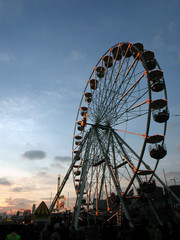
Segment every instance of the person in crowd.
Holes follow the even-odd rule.
[[[168,229],[169,240],[179,240],[180,238],[180,232],[178,231],[178,227],[176,223],[172,221],[168,221],[167,225]]]
[[[164,240],[167,238],[165,236],[163,227],[159,225],[156,225],[154,229],[154,239],[157,240]]]
[[[10,234],[7,235],[6,240],[21,240],[21,236],[18,234],[17,233],[14,229]]]

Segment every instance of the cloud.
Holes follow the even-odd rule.
[[[36,171],[36,176],[38,176],[38,178],[45,177],[43,176],[47,177],[48,173],[46,170],[38,170],[40,171]]]
[[[166,172],[166,177],[168,181],[169,184],[175,184],[175,183],[179,184],[180,182],[180,171],[168,171],[170,172]],[[179,167],[179,164],[178,165]]]
[[[0,104],[1,126],[5,129],[16,131],[30,131],[39,129],[42,126],[37,126],[36,118],[38,117],[39,109],[40,105],[40,101],[35,102],[35,100],[32,100],[25,96],[11,97],[7,97],[1,100]]]
[[[56,163],[55,164],[51,164],[51,166],[57,169],[57,168],[60,169],[66,169],[62,164]]]
[[[5,178],[0,178],[0,185],[4,185],[9,186],[12,184]]]
[[[72,50],[70,54],[70,56],[71,60],[78,61],[85,58],[85,54],[82,53],[76,50]]]
[[[169,177],[173,177],[171,176],[176,177],[180,177],[180,171],[168,171],[170,172],[166,172],[166,176]]]
[[[162,49],[163,48],[164,50],[164,46],[166,46],[164,39],[162,35],[162,33],[163,32],[159,33],[153,37],[152,42],[155,49]]]
[[[33,204],[34,202],[34,200],[32,200],[24,198],[14,198],[14,200],[11,196],[10,198],[8,198],[4,201],[10,206],[15,206],[19,207],[26,206],[30,204]]]
[[[53,91],[43,91],[44,94],[50,97],[57,98],[58,99],[62,99],[63,97],[59,92]]]
[[[46,157],[46,153],[44,151],[38,150],[29,150],[31,151],[26,151],[22,156],[27,159],[31,160],[44,159]]]
[[[57,157],[54,157],[54,160],[62,162],[67,162],[68,163],[72,161],[72,158],[68,156],[61,156],[63,157],[59,156],[55,156]]]
[[[12,191],[15,192],[29,192],[32,191],[30,192],[37,190],[36,186],[35,185],[34,183],[33,185],[19,186],[12,188]]]
[[[23,188],[21,187],[16,187],[12,189],[12,191],[17,192],[22,192],[23,190]]]

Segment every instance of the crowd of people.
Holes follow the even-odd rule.
[[[44,223],[32,224],[0,224],[0,240],[112,240],[132,240],[136,239],[141,240],[180,240],[180,230],[178,225],[170,220],[166,225],[162,226],[155,224],[150,225],[146,219],[145,219],[133,229],[129,228],[128,224],[126,223],[122,226],[116,226],[106,221],[90,221],[88,225],[85,223],[81,223],[76,231],[68,219],[60,218],[45,224]]]

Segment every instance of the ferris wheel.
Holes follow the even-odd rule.
[[[153,51],[149,50],[145,50],[143,44],[139,43],[122,42],[113,46],[107,51],[103,55],[95,66],[90,76],[84,89],[77,113],[73,137],[72,154],[72,162],[59,190],[56,195],[51,205],[52,209],[58,196],[61,192],[71,172],[72,172],[75,190],[77,195],[74,214],[74,225],[77,229],[81,208],[90,214],[99,215],[103,213],[102,208],[108,212],[113,214],[112,208],[114,202],[120,203],[126,217],[129,221],[130,225],[133,226],[133,221],[131,215],[131,211],[127,203],[126,199],[132,195],[138,198],[142,192],[148,198],[148,192],[152,190],[154,185],[152,179],[155,178],[169,190],[160,178],[156,175],[156,171],[159,161],[166,156],[167,152],[165,144],[165,138],[167,121],[169,117],[168,105],[164,75],[156,59]],[[158,220],[160,221],[158,214],[154,208],[153,210]],[[152,208],[151,199],[148,200]]]
[[[128,42],[124,42],[111,47],[100,59],[94,68],[83,92],[78,111],[75,125],[73,145],[73,159],[76,159],[76,164],[73,168],[73,179],[77,197],[76,205],[79,212],[81,205],[88,211],[94,212],[97,216],[100,212],[102,199],[106,200],[108,210],[109,206],[108,199],[113,198],[113,194],[117,195],[123,207],[127,218],[130,220],[130,215],[124,199],[134,191],[138,196],[138,189],[149,189],[153,187],[151,182],[160,159],[164,157],[167,152],[164,141],[165,141],[166,125],[169,115],[167,104],[167,97],[163,71],[160,68],[153,51],[145,50],[143,44],[139,43],[132,44]]]

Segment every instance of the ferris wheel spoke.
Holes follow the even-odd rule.
[[[132,132],[127,131],[118,129],[113,129],[120,132],[131,134],[134,135],[142,136],[143,138],[146,137],[146,134],[143,133],[143,134]]]
[[[104,106],[108,106],[109,105],[108,100],[109,102],[109,98],[115,90],[113,84],[112,86],[112,82],[110,78],[109,81],[107,84],[107,86],[105,85],[103,86],[102,95],[101,93],[101,98],[99,100],[99,109],[104,109]],[[113,70],[112,68],[111,75],[113,74]]]
[[[113,134],[117,140],[118,143],[122,143],[121,142],[132,152],[135,157],[139,160],[140,156],[133,150],[134,149],[130,147],[126,142],[127,141],[124,141],[113,129]]]
[[[115,148],[115,143],[113,138],[113,134],[111,137],[112,141],[111,146],[112,144],[112,149],[113,163],[115,171],[115,176],[116,174],[117,179],[119,179],[119,177],[117,169],[116,155]]]
[[[106,97],[106,92],[108,88],[107,85],[108,87],[111,83],[111,79],[108,77],[110,73],[108,72],[113,72],[114,66],[113,67],[111,70],[109,70],[108,65],[108,63],[105,70],[105,76],[102,78],[100,78],[99,85],[99,87],[95,93],[96,103],[98,107],[99,110],[101,107],[101,102],[103,101],[102,98],[103,100],[105,95]],[[101,70],[103,66],[103,58],[102,56],[101,63]],[[111,57],[111,53],[109,51],[108,60],[108,62]],[[96,77],[96,72],[95,75]]]
[[[123,92],[122,90],[121,94],[123,97],[125,93],[125,95],[127,94],[126,91],[130,83],[131,88],[130,86],[130,89],[134,87],[133,85],[135,85],[136,83],[132,85],[131,80],[135,70],[135,68],[137,64],[137,61],[135,65],[134,64],[135,60],[131,66],[130,66],[128,70],[126,68],[125,71],[122,77],[122,81],[121,88],[123,85]],[[134,65],[133,71],[132,71],[131,75],[127,78],[128,75],[133,66]],[[118,101],[117,99],[117,103],[116,105],[118,106],[117,104],[121,101],[121,98],[118,103]],[[138,81],[137,79],[137,83],[141,80]],[[126,84],[123,84],[124,83]]]
[[[80,211],[83,195],[85,183],[85,178],[87,173],[88,163],[87,159],[89,159],[89,156],[91,144],[92,132],[92,128],[90,132],[89,135],[90,133],[88,140],[88,145],[87,143],[86,148],[85,157],[86,161],[84,161],[83,165],[83,169],[81,179],[80,191],[79,198],[77,198],[76,203],[76,208],[77,208],[75,212],[75,216],[74,223],[75,229],[77,229],[79,216],[80,212]]]
[[[136,87],[133,88],[135,89],[132,89],[132,91],[131,95],[129,94],[126,98],[122,104],[120,104],[121,101],[118,102],[114,104],[114,107],[110,108],[107,110],[105,112],[103,117],[106,118],[107,115],[108,117],[108,115],[113,113],[116,117],[115,116],[114,121],[116,121],[121,116],[125,113],[127,113],[130,108],[134,106],[133,105],[146,95],[148,92],[148,90],[144,89],[143,90],[143,94],[142,92],[140,96],[135,98],[135,101],[133,100],[134,96],[132,96],[132,93],[136,94]],[[130,107],[126,107],[126,111],[122,113],[121,111],[125,104],[130,104]],[[131,99],[132,103],[129,101],[128,101],[131,96]],[[134,85],[136,86],[138,85]]]
[[[121,203],[123,207],[127,218],[130,222],[130,223],[134,228],[134,225],[130,215],[127,207],[122,197],[122,191],[116,177],[111,164],[109,160],[107,155],[105,153],[101,144],[101,142],[99,138],[98,137],[97,131],[95,131],[95,133],[99,143],[99,145],[104,156],[106,163],[107,166],[111,175],[111,177],[113,181],[115,187],[118,195],[120,199]]]
[[[140,157],[133,149],[134,148],[129,147],[131,146],[126,143],[128,142],[125,142],[114,130],[113,132],[115,135],[117,140],[118,137],[127,148],[127,150],[128,148],[130,152],[131,151],[135,157],[136,157],[139,161]],[[143,159],[142,159],[139,165],[138,166],[137,168],[136,166],[136,173],[138,169],[140,164],[142,163],[145,167],[147,170],[152,170],[148,164],[143,161]]]
[[[143,77],[144,77],[145,73],[143,74],[142,74],[138,80],[124,93],[121,97],[119,101],[120,103],[126,95],[134,88],[136,87],[136,86]]]
[[[121,116],[122,116],[123,112],[122,114],[121,112],[121,111],[125,104],[131,103],[129,104],[131,105],[127,107],[126,112],[130,109],[132,108],[132,106],[142,99],[148,92],[148,90],[147,90],[142,93],[141,94],[140,96],[136,97],[133,96],[133,98],[131,94],[133,93],[133,89],[132,92],[132,93],[128,95],[126,99],[125,99],[121,105],[120,102],[122,101],[119,101],[120,106],[117,112],[117,114],[121,113],[121,115],[120,116],[118,114],[119,118]],[[142,103],[138,105],[140,106],[139,107],[144,104],[144,100],[142,105]],[[131,101],[128,101],[130,97],[131,97]],[[134,100],[135,97],[135,102]],[[132,104],[131,102],[132,100]]]
[[[123,65],[124,61],[126,58],[127,53],[130,47],[130,45],[129,45],[124,56],[120,66],[116,75],[115,80],[114,78],[114,83],[115,83],[119,75],[121,69]]]
[[[118,91],[119,94],[115,95],[117,96],[116,99],[116,107],[118,103],[118,99],[119,99],[118,97],[119,95],[123,95],[132,77],[133,74],[134,76],[134,72],[137,65],[137,61],[135,65],[134,63],[136,62],[134,61],[130,66],[130,67],[127,65],[122,76],[120,76],[121,83],[119,88],[117,89],[123,91],[121,92]],[[127,79],[127,77],[129,73],[132,68],[133,68],[133,70],[131,74]],[[127,71],[128,66],[129,68]],[[124,87],[122,90],[123,85]],[[134,65],[134,69],[133,67]]]
[[[98,196],[99,201],[100,201],[102,193],[102,189],[104,184],[105,177],[106,165],[107,164],[104,164],[102,172],[101,184],[100,185],[99,198]]]
[[[106,164],[104,162],[102,177],[100,187],[99,196],[99,200],[101,198],[101,194],[104,182],[104,177],[106,168]],[[107,147],[106,151],[106,155],[108,155],[109,151],[110,144],[111,134],[109,134]]]
[[[131,109],[136,103],[140,101],[140,99],[144,97],[148,92],[148,90],[146,91],[139,97],[134,100],[136,101],[134,101],[126,108],[125,109],[123,112],[122,109],[123,106],[121,106],[121,107],[118,111],[117,114],[117,118],[115,119],[113,119],[115,120],[111,123],[114,124],[114,122],[121,118],[123,115],[128,113],[134,109],[131,110]],[[141,103],[140,103],[138,107],[142,107],[140,106],[144,105],[144,101]],[[127,98],[125,102],[128,100]],[[122,104],[124,105],[126,103]],[[141,111],[140,109],[139,111]]]
[[[136,115],[132,117],[128,116],[128,118],[126,117],[123,119],[121,116],[121,121],[117,121],[116,124],[113,124],[114,127],[118,125],[120,125],[124,123],[129,122],[132,120],[136,119],[137,118],[143,117],[143,116],[148,114],[148,113],[147,109],[143,114],[142,112],[144,111],[141,111],[141,113],[134,114],[136,113],[133,114]]]
[[[138,61],[136,61],[139,55],[137,53],[137,55],[134,59],[134,60],[130,66],[129,67],[129,68],[123,78],[126,79],[130,72],[133,67],[133,70],[129,78],[131,78],[134,73],[136,67],[138,63]]]
[[[115,89],[116,85],[114,84],[110,86],[109,85],[111,84],[108,84],[108,86],[107,88],[105,84],[104,87],[103,85],[105,92],[106,93],[101,95],[104,96],[103,99],[101,98],[99,109],[102,109],[107,110],[103,108],[105,107],[103,106],[109,106],[110,104],[114,99],[116,95],[119,95],[119,92],[123,84],[124,79],[125,81],[125,79],[126,78],[122,77],[123,80],[122,81],[122,83],[120,87],[119,86],[117,90]],[[128,68],[128,61],[126,64],[126,68]],[[113,95],[113,99],[111,99],[111,95]],[[113,69],[112,71],[111,75],[112,77]],[[126,72],[127,71],[124,71],[124,75]],[[102,93],[104,92],[102,89]],[[111,100],[110,101],[110,102],[107,101]]]
[[[132,185],[133,182],[135,178],[135,176],[140,184],[142,182],[139,176],[137,176],[137,172],[140,166],[141,161],[140,156],[138,159],[138,156],[132,148],[120,137],[117,133],[113,132],[116,139],[122,151],[125,156],[126,161],[128,161],[128,163],[131,169],[132,169],[133,175],[130,182],[129,183],[124,193],[124,195],[126,195]],[[138,162],[137,166],[134,165],[123,146],[123,143],[127,148],[128,149],[129,149],[131,153],[133,153],[135,157],[136,157],[138,161],[136,162]]]
[[[120,185],[124,184],[122,182],[125,180],[129,183],[131,179],[131,177],[129,173],[129,169],[128,171],[127,167],[125,167],[120,171],[119,172],[119,176],[120,174],[119,181]],[[125,175],[128,173],[128,176]]]

